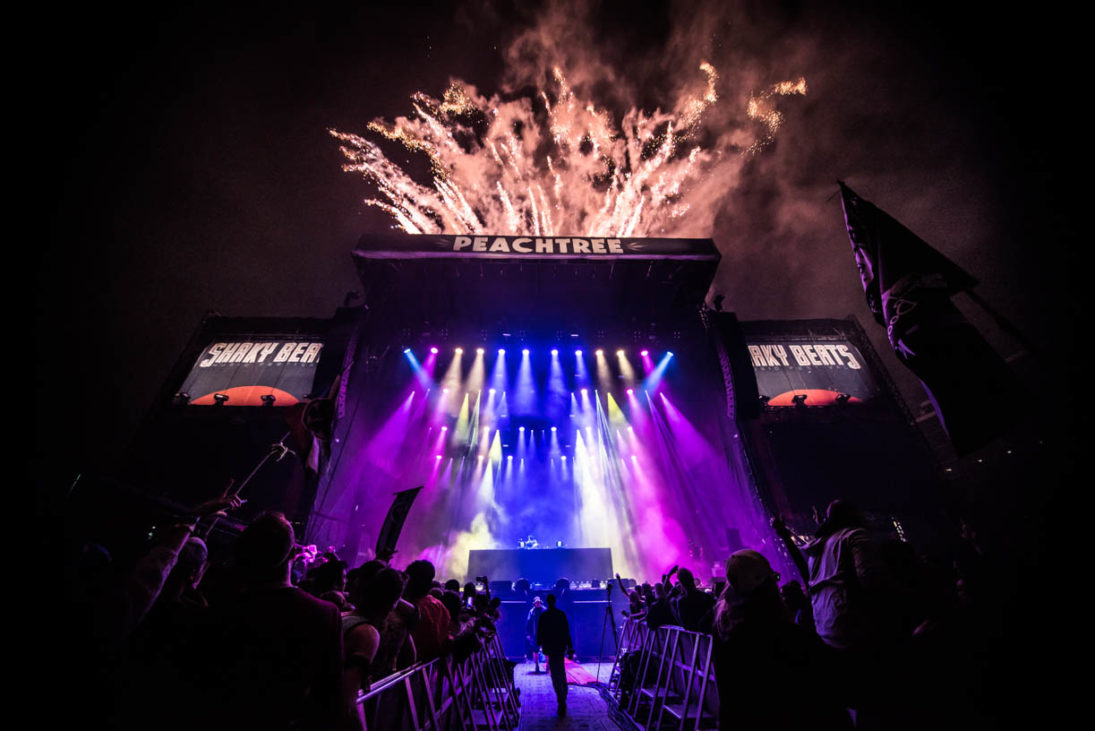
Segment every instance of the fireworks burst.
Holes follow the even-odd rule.
[[[413,115],[390,124],[374,120],[367,131],[427,157],[433,180],[423,185],[385,155],[379,144],[366,136],[331,130],[347,160],[342,169],[361,174],[377,186],[378,197],[364,201],[389,213],[402,231],[418,234],[600,235],[616,237],[709,235],[720,200],[736,183],[744,161],[770,143],[783,120],[773,101],[779,96],[806,93],[805,79],[779,83],[749,98],[745,121],[731,129],[705,129],[705,116],[718,101],[716,68],[704,61],[671,112],[631,109],[617,121],[607,110],[577,96],[559,68],[553,68],[548,88],[535,95],[482,96],[471,86],[454,80],[440,101],[419,92],[412,97]]]

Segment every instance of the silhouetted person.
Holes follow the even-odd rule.
[[[852,726],[844,707],[844,700],[834,693],[834,677],[840,670],[835,662],[835,651],[829,648],[813,633],[793,623],[780,597],[778,577],[765,557],[757,552],[747,549],[733,553],[725,566],[728,584],[715,608],[712,632],[715,639],[713,659],[720,700],[720,728],[747,731],[851,730]]]
[[[208,550],[201,538],[191,537],[184,544],[157,600],[135,632],[126,661],[122,691],[115,723],[122,729],[145,729],[153,718],[160,729],[191,728],[201,720],[196,714],[200,706],[200,677],[204,659],[201,652],[195,652],[195,644],[202,639],[202,626],[208,610],[205,602],[197,587],[207,565]],[[163,714],[165,708],[175,709],[169,714]]]
[[[806,573],[817,633],[828,644],[839,649],[857,652],[870,650],[879,640],[881,598],[888,588],[889,577],[877,545],[866,527],[866,522],[852,505],[842,500],[833,500],[827,508],[825,520],[818,526],[815,538],[800,551],[790,539],[789,531],[778,518],[773,520],[773,526],[786,543],[793,559]]]
[[[567,684],[564,657],[573,656],[573,644],[566,614],[556,607],[556,597],[549,593],[546,598],[548,607],[540,617],[537,630],[536,642],[548,657],[547,663],[558,705],[558,715],[563,716],[566,712]]]
[[[649,628],[653,630],[664,625],[671,625],[676,621],[672,613],[664,584],[659,582],[653,586],[652,595],[653,599],[648,604],[646,616],[646,620]]]
[[[343,687],[349,714],[359,727],[364,728],[364,719],[356,701],[359,690],[368,691],[374,670],[373,663],[377,656],[386,619],[400,599],[404,586],[401,573],[387,566],[375,571],[365,571],[359,580],[355,581],[352,587],[351,599],[356,609],[342,616],[342,624],[345,662]]]
[[[346,718],[342,701],[342,634],[339,613],[334,605],[311,596],[290,584],[290,566],[296,550],[293,528],[280,512],[261,515],[240,535],[236,545],[236,563],[241,585],[240,594],[213,610],[217,638],[211,692],[217,694],[214,710],[203,728],[328,729],[340,725]]]
[[[419,662],[428,662],[451,651],[452,637],[450,633],[451,617],[443,602],[430,594],[435,573],[433,564],[425,560],[417,560],[408,565],[406,570],[407,580],[404,597],[418,608],[419,616],[418,622],[412,633]]]
[[[892,604],[894,586],[877,544],[867,528],[866,521],[849,502],[837,499],[828,504],[825,518],[816,530],[815,538],[800,551],[790,539],[789,531],[777,518],[772,525],[783,539],[797,565],[805,564],[816,632],[823,641],[840,652],[841,670],[850,707],[857,709],[857,714],[884,715],[899,682],[892,680],[896,671],[891,662],[897,639]]]
[[[782,585],[781,592],[784,603],[790,612],[795,623],[811,631],[815,631],[812,608],[811,604],[800,583],[796,579]]]
[[[671,600],[670,608],[677,624],[689,631],[699,631],[702,618],[715,606],[715,598],[696,587],[694,575],[689,569],[681,568],[678,573],[678,578],[681,594]]]

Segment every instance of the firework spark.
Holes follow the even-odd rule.
[[[575,233],[614,236],[709,236],[719,201],[734,186],[746,159],[770,144],[783,119],[774,102],[775,97],[806,93],[805,79],[781,82],[749,99],[745,123],[730,131],[705,131],[705,115],[718,100],[719,73],[709,62],[699,64],[703,87],[682,93],[672,111],[630,109],[618,120],[591,101],[578,98],[560,68],[552,69],[550,87],[534,95],[482,96],[470,85],[454,80],[440,101],[420,92],[412,96],[413,115],[390,124],[377,120],[367,130],[427,158],[433,179],[423,185],[387,157],[379,144],[365,136],[331,130],[347,160],[342,169],[361,174],[377,186],[378,197],[364,201],[391,214],[397,227],[408,233],[559,235]]]

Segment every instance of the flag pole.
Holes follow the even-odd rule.
[[[238,497],[243,490],[261,469],[265,465],[272,459],[276,462],[280,462],[287,454],[293,452],[284,443],[292,432],[287,432],[279,441],[271,445],[268,450],[242,482],[236,485],[234,479],[230,479],[222,494],[221,498]],[[207,541],[220,517],[214,516],[204,531],[202,538]]]

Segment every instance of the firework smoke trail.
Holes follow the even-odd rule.
[[[412,98],[413,114],[389,124],[379,120],[368,124],[368,132],[426,156],[433,180],[425,186],[388,158],[378,144],[367,136],[331,130],[347,160],[342,169],[361,174],[377,186],[378,197],[364,201],[387,212],[403,232],[419,234],[597,235],[619,237],[656,236],[710,236],[721,199],[734,188],[746,159],[771,143],[783,119],[775,104],[777,97],[806,94],[806,79],[781,82],[751,96],[740,121],[729,129],[707,130],[704,116],[718,100],[719,73],[704,61],[683,84],[672,111],[629,109],[619,120],[590,100],[578,98],[560,67],[551,68],[547,87],[536,94],[483,96],[472,86],[455,79],[440,101],[418,92]]]

